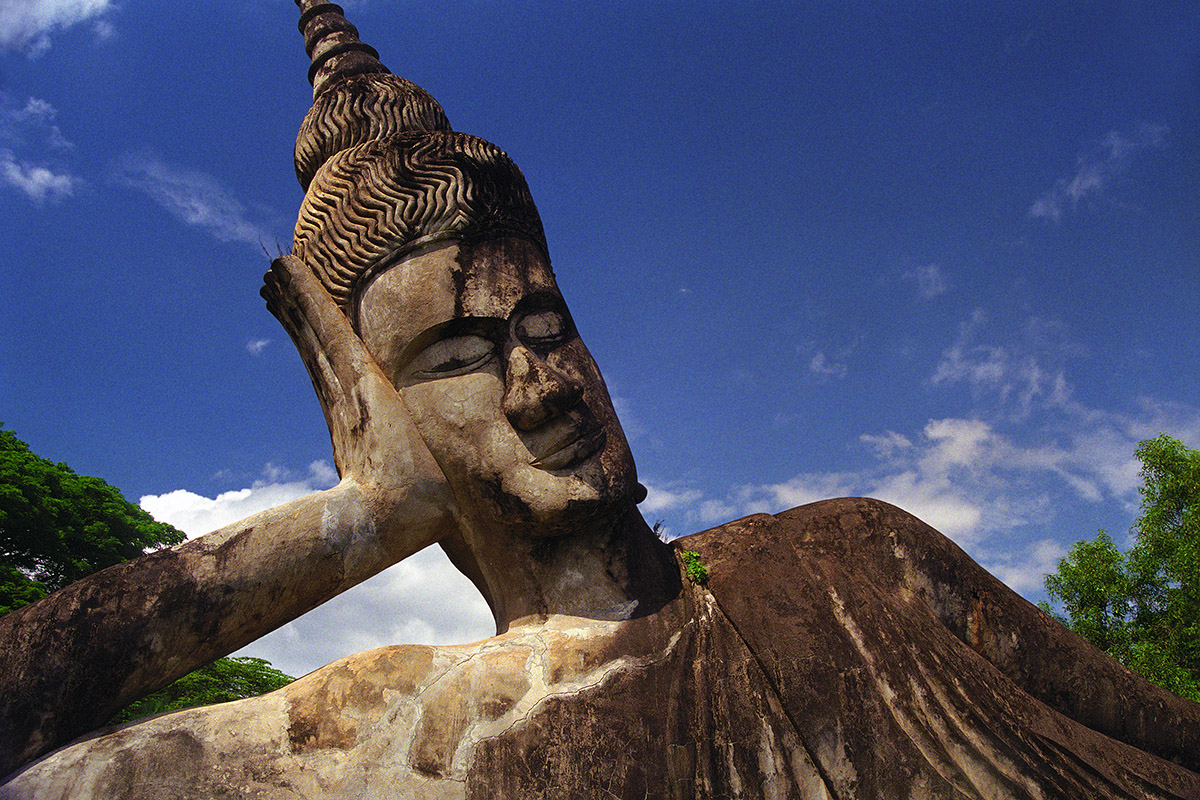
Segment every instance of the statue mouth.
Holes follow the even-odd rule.
[[[589,420],[570,430],[563,436],[549,445],[544,453],[531,462],[532,466],[548,471],[565,469],[578,465],[603,448],[607,439],[605,429],[593,420]]]

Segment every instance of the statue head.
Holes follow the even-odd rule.
[[[297,0],[308,51],[313,58],[314,105],[302,125],[295,152],[297,174],[306,190],[295,231],[294,253],[307,263],[348,317],[386,376],[393,381],[426,444],[447,477],[465,523],[498,522],[536,536],[564,533],[640,498],[633,461],[598,368],[580,339],[554,278],[540,219],[522,173],[503,151],[480,138],[452,131],[439,105],[417,85],[389,74],[333,4]]]

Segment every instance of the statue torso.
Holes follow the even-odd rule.
[[[471,645],[448,647],[391,646],[345,658],[263,698],[169,714],[76,744],[47,758],[0,791],[12,796],[217,797],[233,792],[270,797],[619,798],[873,798],[1200,797],[1197,773],[1096,733],[1033,698],[979,652],[989,646],[977,631],[957,630],[936,566],[965,556],[940,536],[902,512],[835,500],[805,514],[757,515],[680,541],[682,548],[698,551],[711,576],[707,588],[685,582],[682,594],[656,614],[617,623],[558,617]]]

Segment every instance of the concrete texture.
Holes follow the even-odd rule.
[[[73,744],[25,771],[0,791],[0,797],[172,797],[705,798],[1188,798],[1200,796],[1200,707],[1147,684],[1047,618],[974,564],[950,542],[911,516],[878,501],[851,499],[817,503],[775,516],[756,515],[677,542],[698,554],[710,573],[708,588],[681,581],[678,595],[654,614],[618,622],[554,615],[476,644],[442,648],[398,646],[350,656],[265,697],[165,715]],[[1094,694],[1097,685],[1112,685],[1115,692]]]

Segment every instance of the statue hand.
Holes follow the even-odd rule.
[[[343,480],[354,479],[366,497],[373,521],[386,546],[406,551],[396,554],[400,559],[437,540],[445,529],[452,497],[444,477],[413,424],[400,397],[339,308],[306,264],[295,255],[284,255],[274,260],[261,292],[269,309],[288,332],[305,363],[329,427],[336,465]],[[414,535],[422,541],[409,541]]]

